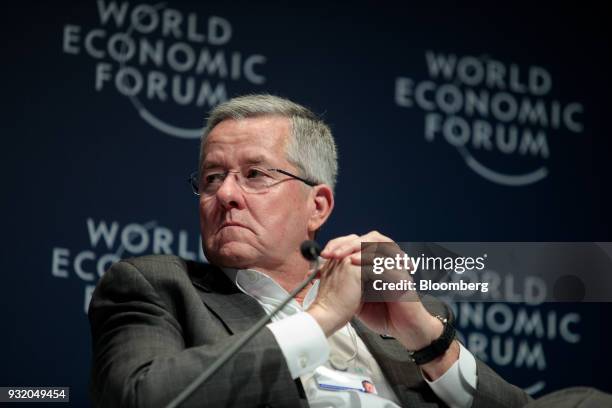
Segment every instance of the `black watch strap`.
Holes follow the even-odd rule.
[[[443,323],[444,327],[442,334],[428,346],[416,351],[409,351],[409,355],[412,361],[418,365],[422,365],[427,363],[444,354],[451,344],[455,336],[455,330],[451,323],[446,318],[439,315],[434,316]]]

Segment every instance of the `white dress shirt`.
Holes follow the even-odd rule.
[[[320,326],[310,314],[304,312],[316,298],[319,281],[315,282],[305,297],[302,306],[294,299],[275,315],[267,326],[273,333],[285,358],[292,377],[301,379],[310,407],[383,407],[387,408],[398,407],[399,400],[385,378],[380,367],[360,338],[349,323],[326,339]],[[437,396],[451,408],[467,408],[471,406],[477,382],[476,361],[472,354],[460,344],[460,358],[440,377],[434,381],[429,381],[426,376],[422,376]],[[268,314],[288,296],[287,291],[266,274],[253,270],[240,270],[225,268],[225,272],[241,291],[257,300]],[[319,388],[316,379],[322,375],[340,378],[347,375],[345,371],[337,370],[338,364],[333,365],[330,360],[344,364],[352,372],[364,373],[373,381],[377,394],[349,390],[331,391]]]

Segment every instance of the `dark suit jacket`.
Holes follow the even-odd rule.
[[[266,313],[257,301],[239,291],[218,267],[184,260],[173,256],[147,256],[123,261],[113,265],[100,281],[93,295],[89,311],[93,342],[92,393],[94,405],[111,407],[126,406],[155,407],[164,405],[177,395],[230,345]],[[191,397],[183,406],[230,407],[249,407],[264,406],[285,407],[308,406],[299,384],[292,379],[282,353],[272,333],[266,327]],[[380,365],[387,379],[405,407],[445,407],[423,380],[417,367],[409,361],[406,352],[396,340],[383,339],[360,324],[353,322],[360,336]],[[528,402],[529,397],[517,388],[505,382],[483,363],[478,361],[478,385],[473,407],[518,407]]]

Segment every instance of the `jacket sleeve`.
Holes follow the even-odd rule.
[[[516,408],[523,407],[533,399],[521,389],[509,383],[502,378],[492,369],[478,358],[475,358],[476,362],[476,370],[477,378],[476,389],[474,393],[471,408]],[[448,317],[452,325],[455,320],[452,311],[449,306],[434,297],[428,296],[423,297],[423,305],[433,314],[437,314]]]
[[[180,283],[160,291],[160,285],[151,274],[143,274],[133,263],[122,261],[111,267],[99,282],[90,304],[89,315],[92,333],[93,352],[91,389],[94,405],[108,407],[154,407],[166,405],[211,364],[227,348],[239,338],[241,333],[233,335],[218,329],[200,339],[184,330],[192,330],[191,325],[181,325],[182,320],[189,318],[186,310],[178,310],[181,301],[169,305],[169,299],[184,296]],[[282,353],[269,329],[264,328],[181,406],[186,407],[196,406],[221,407],[270,405],[275,406],[295,406],[299,401],[299,395]],[[208,318],[203,318],[202,324],[222,325],[210,312]],[[175,265],[176,271],[171,270],[166,273],[186,273]],[[187,285],[188,278],[182,284]]]
[[[476,359],[478,380],[473,402],[471,408],[516,408],[523,407],[533,399],[521,389],[507,382],[498,375],[489,367],[479,359]]]

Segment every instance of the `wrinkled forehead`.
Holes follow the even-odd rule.
[[[286,148],[289,140],[290,130],[290,120],[284,117],[274,116],[239,119],[226,119],[215,126],[209,134],[203,148],[202,167],[250,164],[262,164],[267,163],[272,164],[286,161]]]

